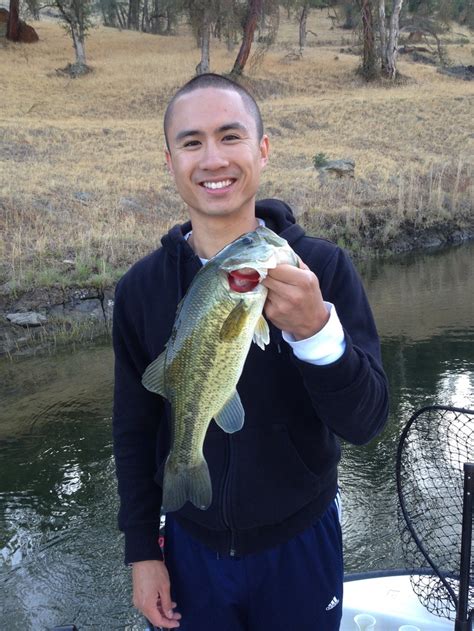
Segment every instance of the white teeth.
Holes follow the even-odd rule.
[[[223,188],[232,184],[232,180],[223,180],[225,181],[215,182],[203,182],[203,186],[206,188],[213,189],[219,189]]]

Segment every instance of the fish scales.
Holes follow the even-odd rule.
[[[177,456],[182,462],[201,453],[206,431],[211,419],[223,406],[229,397],[241,372],[246,356],[242,357],[242,347],[249,344],[253,334],[252,320],[247,318],[247,330],[243,336],[222,343],[219,339],[219,324],[225,321],[229,314],[241,298],[227,299],[222,290],[208,297],[212,307],[206,317],[200,317],[199,309],[191,301],[189,313],[185,308],[180,314],[177,324],[179,331],[169,357],[170,378],[166,385],[170,400],[176,411],[175,415],[184,425],[189,421],[194,423],[194,432],[181,432],[175,441]],[[196,284],[194,300],[200,302],[200,287]],[[196,326],[190,327],[185,325],[194,320]],[[203,285],[207,282],[204,274],[201,280]],[[262,292],[262,308],[266,292]],[[207,271],[212,274],[211,266]],[[186,454],[183,458],[177,454]],[[185,323],[181,328],[181,322]]]
[[[232,242],[205,265],[196,276],[179,306],[171,335],[164,352],[146,369],[142,380],[145,387],[164,396],[170,401],[172,413],[171,449],[165,465],[163,495],[163,510],[167,512],[177,510],[188,500],[201,509],[208,508],[212,500],[212,487],[208,467],[203,455],[203,444],[208,427],[213,417],[224,431],[233,432],[240,429],[244,421],[244,412],[236,388],[253,337],[257,334],[257,341],[263,349],[268,340],[268,326],[261,315],[268,290],[258,282],[248,291],[231,290],[228,274],[244,267],[258,270],[261,279],[269,268],[283,261],[297,265],[297,257],[285,241],[267,229],[261,228]],[[285,252],[275,259],[274,254],[278,247]]]

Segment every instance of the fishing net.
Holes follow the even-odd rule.
[[[398,492],[400,501],[399,522],[404,557],[408,568],[417,571],[411,577],[412,587],[423,605],[434,615],[455,620],[459,594],[461,545],[463,517],[464,463],[474,461],[474,410],[433,406],[417,411],[407,423],[399,442],[396,467]],[[473,562],[469,560],[470,579],[467,597],[467,611],[474,610]],[[472,510],[469,520],[472,528]]]

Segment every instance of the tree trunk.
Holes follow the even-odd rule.
[[[394,4],[390,21],[390,30],[387,45],[387,53],[386,57],[387,61],[387,65],[385,73],[391,80],[395,79],[397,72],[396,64],[398,52],[399,26],[399,19],[402,6],[404,0],[394,0]]]
[[[222,18],[222,14],[219,12],[216,22],[215,21],[213,36],[219,40],[220,41],[222,41],[223,23]]]
[[[173,28],[172,30],[173,20],[173,15],[172,10],[168,8],[166,11],[166,21],[167,19],[166,25],[166,29],[165,31],[167,35],[171,35]]]
[[[33,18],[33,20],[38,21],[40,20],[40,16],[39,7],[37,1],[38,0],[26,0],[26,3],[28,7],[28,9],[31,14]]]
[[[7,26],[7,32],[6,36],[8,40],[15,41],[19,41],[19,0],[10,0],[9,9],[9,16]]]
[[[300,54],[302,54],[304,47],[305,49],[306,43],[307,31],[306,29],[309,10],[309,3],[305,2],[302,9],[299,20],[299,42]]]
[[[245,23],[243,39],[240,49],[233,67],[231,74],[235,76],[240,76],[244,69],[246,63],[250,54],[251,47],[259,16],[262,14],[263,0],[249,0],[249,4],[248,11]]]
[[[208,9],[204,9],[203,19],[200,30],[200,37],[201,59],[200,63],[196,66],[196,74],[201,74],[208,73],[210,70],[210,14]]]
[[[139,16],[140,0],[129,0],[129,6],[128,19],[127,24],[129,29],[135,30],[139,31]]]
[[[158,34],[161,32],[160,25],[160,0],[154,0],[152,4],[153,9],[152,10],[152,15],[150,16],[151,32],[154,34]]]
[[[386,21],[385,4],[385,0],[379,0],[379,22],[380,44],[380,53],[381,61],[382,73],[385,74],[387,65],[387,44]]]
[[[101,3],[100,6],[104,26],[113,26],[113,24],[111,24],[105,11],[105,9],[103,3]]]
[[[71,31],[76,58],[76,65],[86,66],[86,60],[84,40],[84,34],[77,25],[74,25],[70,23]]]
[[[378,75],[376,64],[375,41],[372,9],[371,0],[361,0],[361,5],[360,3],[363,29],[363,53],[362,74],[366,80],[372,80]]]
[[[127,17],[123,8],[122,7],[117,5],[116,8],[117,21],[118,21],[120,30],[121,29],[123,29],[127,28]]]
[[[149,9],[148,4],[148,0],[144,0],[143,7],[141,25],[141,30],[144,32],[150,32],[151,28],[150,29]]]

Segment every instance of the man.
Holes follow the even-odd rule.
[[[191,222],[173,228],[162,240],[162,247],[132,267],[117,285],[114,319],[114,343],[116,362],[114,417],[114,447],[121,502],[119,525],[125,534],[125,562],[132,564],[134,603],[155,626],[190,631],[337,631],[342,613],[342,547],[337,501],[337,465],[340,455],[338,436],[355,444],[366,443],[382,429],[387,417],[387,384],[381,365],[378,337],[362,285],[347,255],[330,242],[305,236],[287,205],[277,200],[255,201],[260,175],[268,160],[269,144],[255,100],[243,89],[225,78],[210,74],[194,78],[173,96],[165,115],[166,159],[181,197],[187,206]],[[263,281],[269,291],[264,313],[270,324],[271,342],[264,352],[252,345],[238,387],[245,412],[244,428],[230,436],[211,423],[203,446],[213,485],[213,502],[207,510],[200,510],[187,502],[179,511],[167,515],[164,560],[158,542],[163,468],[170,445],[169,403],[144,389],[140,379],[146,367],[162,352],[172,329],[176,307],[200,266],[233,239],[256,228],[261,222],[287,239],[302,261],[300,268],[281,264]]]

